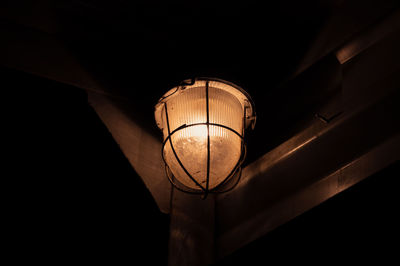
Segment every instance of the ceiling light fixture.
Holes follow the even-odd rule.
[[[242,89],[236,85],[223,80],[210,78],[197,78],[183,81],[180,85],[173,88],[163,96],[155,107],[155,119],[158,126],[163,132],[164,139],[162,149],[162,156],[165,163],[166,171],[169,180],[176,188],[185,192],[201,194],[205,196],[209,193],[225,192],[233,188],[239,181],[241,174],[241,165],[245,157],[246,149],[244,142],[244,130],[249,127],[254,128],[256,119],[255,108],[250,96]]]

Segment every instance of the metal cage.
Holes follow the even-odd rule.
[[[218,79],[202,78],[198,78],[187,81],[184,81],[181,85],[177,86],[176,89],[167,95],[160,99],[159,103],[163,104],[162,109],[164,112],[166,120],[168,134],[163,141],[161,153],[165,166],[167,176],[172,185],[177,189],[184,192],[194,194],[202,194],[204,199],[210,193],[222,193],[232,190],[238,183],[242,174],[241,166],[246,156],[246,147],[244,141],[244,132],[247,125],[251,125],[254,129],[255,119],[256,118],[254,105],[249,95],[239,87],[231,83]],[[200,184],[188,171],[180,159],[176,151],[172,140],[172,136],[179,131],[189,127],[197,126],[200,125],[205,125],[207,129],[207,169],[206,182],[205,186]],[[225,125],[210,122],[209,91],[209,81],[215,81],[227,84],[239,90],[248,99],[249,106],[243,106],[242,132],[239,132]],[[210,189],[209,187],[210,171],[210,126],[214,126],[223,128],[232,132],[240,138],[241,144],[240,157],[232,171],[216,186]],[[177,128],[171,131],[168,113],[168,105],[166,99],[172,96],[179,90],[184,90],[188,86],[193,85],[198,80],[205,80],[206,110],[206,122],[202,123],[184,124]],[[185,173],[196,185],[198,189],[191,188],[183,184],[176,178],[175,178],[166,161],[164,152],[166,143],[169,143],[176,160]],[[248,108],[251,108],[251,115],[247,114]],[[252,123],[245,123],[249,121]]]

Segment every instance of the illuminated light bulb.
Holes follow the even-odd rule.
[[[243,137],[245,127],[255,124],[255,112],[249,96],[242,90],[236,86],[224,81],[213,79],[197,79],[188,84],[176,87],[166,93],[156,106],[155,116],[158,126],[162,129],[164,138],[163,157],[171,175],[170,180],[176,185],[172,178],[190,192],[206,193],[215,191],[230,178],[237,173],[243,158],[244,148]]]

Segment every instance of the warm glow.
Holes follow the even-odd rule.
[[[246,122],[244,118],[244,111],[246,107],[250,118],[253,113],[252,107],[248,104],[246,96],[240,91],[232,86],[215,80],[197,80],[194,84],[175,88],[167,93],[168,97],[163,98],[156,107],[156,120],[163,133],[165,142],[164,151],[164,158],[174,177],[185,186],[195,190],[212,190],[232,174],[233,170],[237,168],[242,154],[242,137]],[[168,134],[172,134],[169,141]],[[182,164],[186,170],[182,168]]]
[[[207,126],[205,125],[196,125],[198,126],[193,126],[188,128],[182,132],[182,137],[187,138],[192,138],[199,142],[206,142],[207,140]],[[211,135],[211,132],[210,133]]]

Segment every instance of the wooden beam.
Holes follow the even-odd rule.
[[[169,213],[170,207],[170,197],[171,185],[165,174],[164,167],[164,163],[161,157],[161,143],[160,139],[146,132],[135,120],[135,116],[136,112],[129,111],[132,107],[130,102],[118,100],[93,92],[89,92],[88,95],[90,104],[110,131],[113,137],[119,145],[124,154],[150,191],[162,212]]]
[[[0,27],[0,32],[6,41],[0,43],[0,64],[6,67],[18,70],[83,89],[88,92],[90,103],[112,134],[133,167],[140,176],[154,198],[162,212],[168,213],[170,205],[170,184],[165,176],[161,155],[161,135],[159,139],[143,126],[136,112],[131,110],[134,105],[127,99],[101,84],[81,65],[79,61],[64,44],[49,34],[9,23],[2,23]]]
[[[215,200],[214,195],[210,195],[204,200],[198,195],[187,194],[175,189],[173,191],[171,213],[170,235],[169,248],[169,266],[179,265],[186,266],[194,266],[209,265],[214,262],[215,250],[215,237],[214,233],[215,217]]]
[[[400,36],[394,32],[342,65],[343,113],[326,123],[316,119],[310,126],[243,169],[243,177],[236,190],[217,196],[216,207],[217,222],[216,229],[217,258],[222,257],[263,235],[372,174],[400,159],[400,114],[398,104],[400,100],[400,53],[396,47],[400,46]]]
[[[299,74],[324,57],[331,53],[333,53],[349,42],[353,41],[356,35],[369,30],[370,26],[376,25],[377,23],[389,16],[399,8],[398,2],[390,0],[385,1],[377,0],[368,1],[357,0],[353,1],[339,1],[336,7],[332,9],[331,15],[327,19],[324,25],[321,27],[309,49],[299,64],[294,74],[295,75]]]

